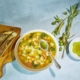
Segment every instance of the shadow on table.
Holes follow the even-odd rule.
[[[80,60],[78,60],[74,58],[70,55],[71,54],[67,52],[68,57],[72,60],[75,61],[80,61]]]
[[[50,67],[49,70],[52,76],[55,77],[56,76],[54,72]]]
[[[2,69],[2,76],[1,79],[6,73],[6,65],[4,65]]]
[[[16,60],[12,62],[13,67],[19,72],[25,74],[29,75],[33,75],[38,73],[40,72],[33,72],[26,70],[20,66]]]
[[[16,60],[12,62],[13,67],[19,72],[25,74],[29,75],[33,75],[38,73],[40,72],[31,72],[27,70],[26,70],[20,66],[18,62]],[[50,67],[49,70],[52,76],[55,77],[55,73],[54,72]]]

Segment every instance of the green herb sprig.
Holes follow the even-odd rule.
[[[65,21],[67,18],[67,17],[63,19],[60,19],[58,16],[57,14],[55,18],[54,16],[55,19],[56,20],[51,23],[53,25],[58,24],[54,31],[52,32],[53,36],[54,34],[55,36],[60,34],[60,31],[61,29],[64,25]]]
[[[56,20],[59,19],[58,25],[54,30],[52,33],[53,35],[57,35],[60,34],[61,29],[65,23],[66,18],[67,19],[67,25],[65,31],[65,33],[64,31],[62,35],[59,39],[59,46],[60,46],[59,50],[62,51],[62,47],[64,47],[62,55],[62,59],[64,56],[64,52],[66,49],[68,42],[69,44],[68,40],[70,37],[70,32],[72,25],[72,23],[74,19],[79,13],[80,10],[78,9],[79,3],[76,4],[71,6],[70,5],[70,9],[67,9],[67,12],[63,12],[64,15],[66,15],[68,16],[67,17],[63,19],[60,19],[60,18],[56,16],[58,18],[54,20],[56,21],[52,22],[52,24],[53,26],[54,24],[53,23],[56,22],[55,25],[57,22]],[[73,34],[72,37],[74,36]],[[69,15],[67,15],[67,14],[68,14]]]

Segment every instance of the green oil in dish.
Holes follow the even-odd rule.
[[[73,43],[73,47],[72,51],[80,57],[80,42],[75,42]]]

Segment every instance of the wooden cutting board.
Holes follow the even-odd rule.
[[[20,36],[21,30],[21,28],[10,26],[0,24],[0,32],[3,31],[10,31],[8,30],[13,31],[17,33],[17,36],[13,39],[15,40],[12,40],[11,44],[10,44],[2,56],[0,56],[0,76],[1,78],[3,74],[3,70],[2,70],[4,65],[8,63],[13,61],[14,59],[14,47],[17,40]]]

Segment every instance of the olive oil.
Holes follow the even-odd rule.
[[[73,47],[72,51],[80,57],[80,40],[79,42],[75,42],[73,43]]]
[[[48,46],[46,42],[45,41],[41,41],[41,43],[40,44],[43,49],[46,49]]]

